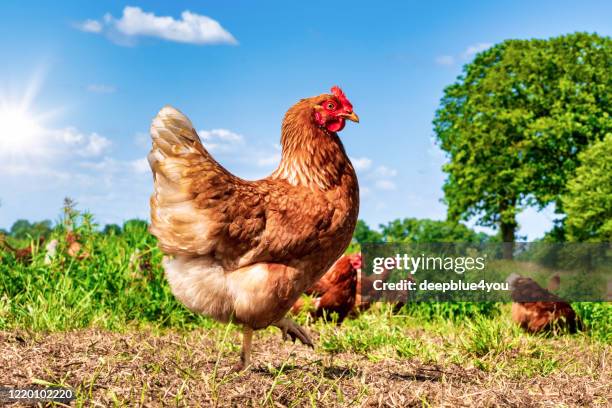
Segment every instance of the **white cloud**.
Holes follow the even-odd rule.
[[[363,158],[350,158],[351,161],[356,171],[362,171],[366,170],[370,168],[372,164],[372,160],[366,157],[361,157]]]
[[[386,178],[395,177],[397,174],[397,170],[388,167],[383,165],[379,165],[376,169],[373,174],[377,177]]]
[[[32,172],[27,168],[34,167],[47,171],[52,171],[55,163],[77,157],[97,157],[108,151],[111,145],[110,140],[94,132],[86,134],[73,127],[68,127],[61,129],[48,129],[39,124],[30,128],[23,134],[16,133],[7,138],[0,138],[0,169],[15,174],[21,173],[26,174]],[[14,144],[12,140],[19,141]]]
[[[90,92],[97,93],[108,94],[116,92],[116,87],[112,85],[102,84],[91,84],[87,86],[87,90]]]
[[[390,180],[382,179],[375,182],[375,186],[379,189],[384,190],[395,190],[396,186],[394,182]]]
[[[265,177],[273,168],[279,164],[281,157],[281,146],[277,144],[262,143],[255,138],[247,138],[241,134],[225,128],[216,128],[214,129],[201,129],[197,131],[204,146],[220,163],[231,171],[237,169],[232,166],[242,169],[250,168],[246,175],[256,178]],[[144,149],[148,151],[151,147],[151,140],[149,134],[139,131],[134,137],[133,143],[140,149]],[[148,164],[144,160],[137,167],[149,171]],[[244,177],[245,174],[238,172],[238,176]]]
[[[388,191],[396,189],[396,184],[393,180],[398,174],[397,170],[384,165],[379,165],[372,169],[372,160],[366,159],[367,167],[361,170],[360,176],[361,194],[363,197],[367,197],[371,195],[371,188],[379,190],[386,190]]]
[[[226,129],[213,129],[209,131],[207,130],[200,130],[200,135],[203,139],[208,140],[212,140],[216,139],[232,143],[237,142],[241,142],[244,140],[243,136]]]
[[[462,55],[464,59],[470,59],[476,55],[476,54],[489,48],[493,45],[493,44],[484,42],[485,43],[480,43],[468,46],[467,48]]]
[[[80,30],[86,32],[96,33],[100,33],[101,32],[103,28],[102,24],[98,21],[90,19],[85,20],[85,21],[75,24],[75,27]]]
[[[123,11],[123,15],[118,19],[107,13],[101,21],[93,20],[87,20],[77,25],[78,28],[84,31],[96,33],[106,33],[110,38],[123,45],[129,44],[129,40],[139,37],[154,37],[170,41],[200,45],[223,44],[237,44],[237,40],[215,20],[207,16],[194,13],[186,10],[181,13],[181,19],[176,19],[170,16],[157,16],[153,13],[144,11],[138,7],[126,6]]]
[[[244,144],[244,137],[241,135],[226,129],[214,129],[210,130],[200,130],[198,133],[205,147],[211,152],[233,152],[237,150],[237,148]]]
[[[98,156],[107,150],[111,145],[111,141],[102,136],[101,136],[96,133],[92,133],[86,137],[88,143],[80,150],[80,154],[84,156]]]
[[[54,143],[54,149],[48,152],[50,158],[53,155],[77,155],[87,157],[94,157],[99,156],[108,150],[112,144],[110,140],[94,132],[89,134],[85,134],[73,127],[70,127],[58,130],[45,130],[49,143]]]
[[[436,57],[435,61],[437,65],[449,66],[454,64],[455,63],[455,59],[453,56],[449,55],[443,55]]]
[[[483,42],[470,45],[460,54],[456,56],[450,55],[441,55],[436,57],[435,60],[436,64],[443,66],[451,66],[458,62],[471,60],[476,54],[489,48],[494,44]]]

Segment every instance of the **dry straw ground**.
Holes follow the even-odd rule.
[[[463,407],[486,406],[535,407],[572,406],[610,406],[612,391],[610,346],[581,337],[537,338],[519,335],[505,347],[492,349],[480,356],[470,348],[469,335],[453,330],[451,325],[435,330],[414,328],[405,333],[417,348],[408,353],[398,353],[400,349],[383,342],[380,347],[363,352],[349,351],[321,352],[321,347],[329,349],[336,334],[349,338],[356,333],[339,328],[320,325],[311,328],[322,345],[314,351],[288,342],[282,344],[279,333],[270,329],[258,334],[255,341],[254,368],[244,373],[231,373],[230,368],[237,356],[238,336],[233,328],[201,329],[189,332],[136,330],[119,333],[91,329],[45,335],[22,331],[0,332],[0,384],[25,386],[54,384],[73,387],[79,396],[74,406],[190,406],[279,406],[382,406],[387,407],[434,406]],[[459,340],[465,334],[467,342]]]

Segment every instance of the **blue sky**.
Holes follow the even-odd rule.
[[[152,189],[151,176],[144,159],[148,150],[148,127],[153,116],[164,104],[172,104],[187,114],[204,137],[204,142],[222,164],[243,178],[259,178],[271,172],[278,162],[280,126],[285,111],[300,98],[327,92],[332,85],[341,85],[361,119],[360,125],[348,124],[341,136],[357,168],[362,190],[361,217],[374,226],[400,217],[445,218],[445,206],[441,203],[444,157],[432,142],[432,119],[444,87],[452,82],[477,51],[508,38],[545,38],[578,30],[611,35],[612,2],[515,2],[379,2],[373,9],[370,2],[252,2],[248,1],[102,2],[66,1],[52,7],[48,2],[3,1],[0,6],[0,228],[7,228],[17,219],[57,219],[64,195],[75,198],[80,208],[91,210],[101,224],[137,217],[148,218],[148,197]],[[549,209],[540,214],[528,209],[520,216],[521,234],[535,239],[550,227],[553,212]]]

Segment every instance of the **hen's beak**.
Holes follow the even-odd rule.
[[[343,117],[354,122],[359,123],[359,119],[358,115],[353,112],[348,113],[342,114]]]

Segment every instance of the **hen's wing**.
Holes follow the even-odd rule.
[[[295,259],[321,248],[320,233],[331,224],[334,207],[322,195],[293,186],[284,181],[267,179],[256,181],[247,181],[234,176],[224,168],[206,151],[188,118],[172,107],[164,107],[153,121],[151,128],[153,147],[148,157],[154,176],[154,193],[151,198],[151,232],[158,238],[161,249],[168,254],[197,255],[212,255],[229,268],[271,260],[281,262],[286,259]]]

